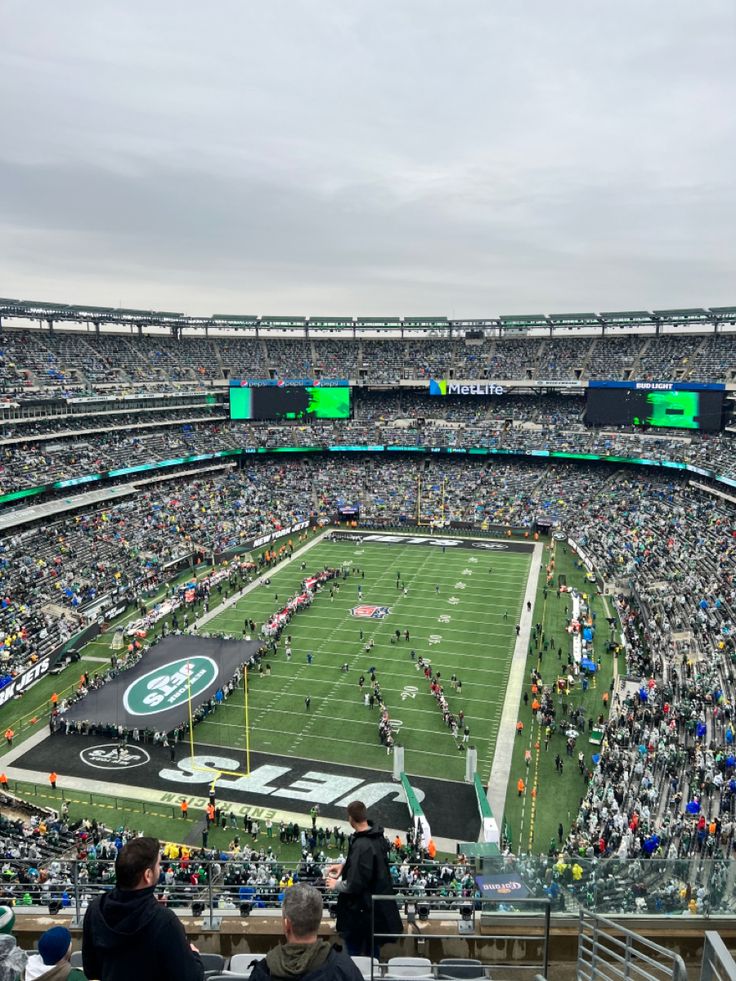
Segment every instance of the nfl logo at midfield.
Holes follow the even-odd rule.
[[[386,606],[364,605],[359,605],[351,609],[351,614],[355,617],[363,618],[382,619],[389,615],[392,610]]]

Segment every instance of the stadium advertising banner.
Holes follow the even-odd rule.
[[[529,889],[516,873],[508,873],[508,874],[480,876],[476,876],[476,883],[483,898],[511,898],[522,899],[529,895]]]
[[[641,426],[645,427],[686,429],[718,432],[722,427],[725,386],[716,384],[653,382],[592,382],[588,386],[586,404],[586,423],[590,425]]]
[[[431,379],[429,383],[429,396],[436,396],[460,395],[465,396],[488,396],[505,394],[505,388],[500,384],[493,382],[461,383],[452,381]]]
[[[234,386],[229,387],[231,420],[275,420],[350,419],[350,387],[324,386],[320,385],[305,386],[266,386],[262,387]]]
[[[0,706],[12,699],[21,695],[37,681],[46,675],[50,669],[51,665],[51,656],[47,655],[39,660],[30,668],[17,676],[4,687],[0,692]]]

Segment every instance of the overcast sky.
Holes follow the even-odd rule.
[[[0,296],[211,314],[485,315],[735,304],[736,295],[736,6],[732,0],[381,0],[113,0],[3,0],[0,11]]]

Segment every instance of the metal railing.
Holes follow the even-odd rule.
[[[736,963],[719,934],[713,931],[706,931],[704,937],[704,946],[700,981],[736,981]]]
[[[462,950],[462,960],[472,959],[477,963],[476,975],[470,962],[464,974],[454,977],[474,978],[511,976],[519,981],[548,973],[550,943],[551,905],[548,899],[514,898],[511,902],[508,897],[474,900],[458,898],[448,904],[446,897],[419,896],[410,898],[399,896],[373,896],[371,906],[371,950],[386,948],[425,957],[438,967],[429,973],[443,978],[441,962],[443,958],[456,958],[458,949]],[[402,934],[382,933],[375,930],[376,904],[394,900],[397,904],[405,924]],[[385,960],[385,951],[381,950],[380,966],[391,975],[391,964]]]
[[[520,895],[540,903],[548,903],[553,918],[576,917],[582,908],[600,916],[619,918],[683,916],[704,917],[733,916],[736,911],[736,876],[730,863],[717,859],[631,860],[500,856],[482,859],[477,866],[449,863],[391,862],[393,883],[400,905],[428,899],[434,912],[456,909],[458,902],[471,904],[476,913],[486,910],[486,894],[502,896],[501,906],[508,911],[522,910]],[[192,902],[203,902],[216,912],[237,915],[242,903],[249,903],[253,911],[279,907],[284,873],[319,886],[322,880],[322,865],[316,862],[308,864],[297,858],[268,860],[246,854],[219,857],[217,852],[190,848],[188,861],[163,858],[164,873],[157,895],[175,910],[191,906]],[[50,901],[80,910],[96,895],[114,885],[114,863],[108,859],[89,858],[78,861],[69,855],[73,842],[67,834],[54,847],[44,846],[44,839],[14,837],[0,830],[4,846],[0,875],[4,894],[20,908],[48,907]],[[42,850],[36,861],[13,857],[13,852],[24,854],[30,843]],[[489,881],[497,892],[481,891]]]
[[[581,910],[579,916],[578,952],[576,974],[578,981],[687,981],[687,972],[682,958],[677,954],[603,917]]]

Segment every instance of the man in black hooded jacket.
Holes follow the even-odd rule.
[[[118,854],[115,865],[116,887],[93,901],[86,912],[83,927],[82,957],[85,976],[103,981],[204,981],[204,969],[196,949],[188,942],[182,923],[175,914],[156,900],[154,893],[160,874],[160,846],[157,839],[141,837],[131,840]]]
[[[345,864],[336,864],[327,868],[325,882],[327,889],[334,889],[338,892],[336,928],[343,939],[350,955],[378,956],[380,946],[391,941],[390,936],[380,937],[375,941],[371,951],[371,909],[373,905],[374,933],[397,936],[404,931],[396,901],[392,899],[372,902],[372,896],[393,896],[394,892],[388,862],[388,849],[383,828],[368,820],[366,805],[360,801],[352,801],[347,808],[349,822],[354,832],[351,836]]]

